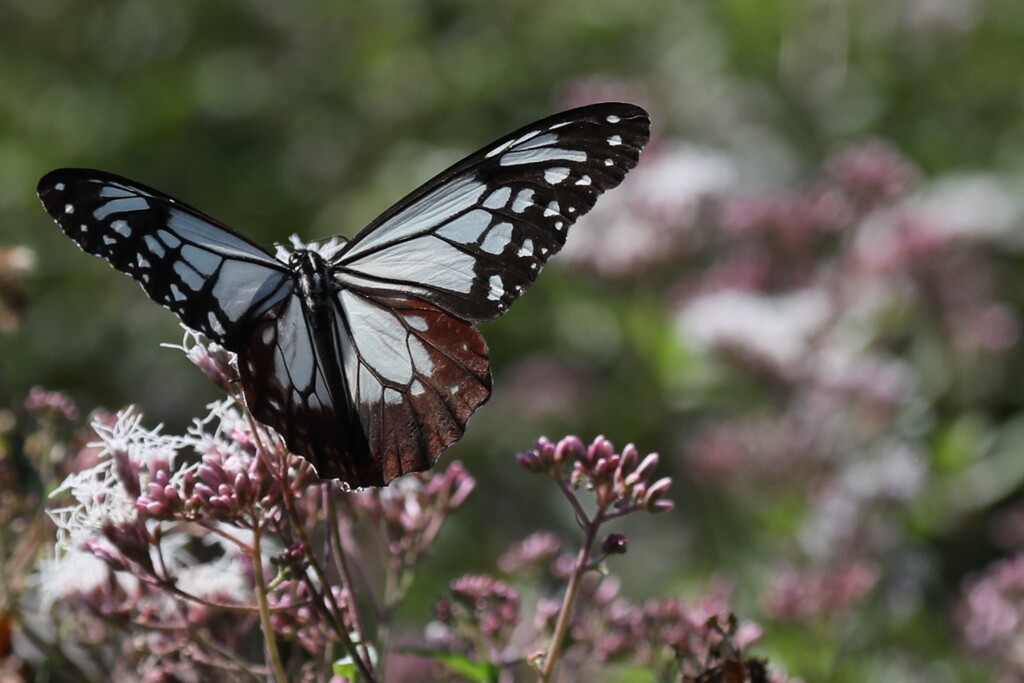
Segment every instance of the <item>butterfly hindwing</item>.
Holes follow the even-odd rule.
[[[405,473],[428,469],[444,449],[463,435],[468,418],[490,397],[491,382],[487,346],[482,336],[471,324],[454,318],[430,303],[408,296],[380,296],[343,289],[338,295],[340,334],[347,335],[341,344],[347,383],[370,447],[386,482]]]
[[[639,106],[607,103],[566,111],[517,130],[450,167],[391,208],[358,234],[334,259],[337,281],[344,286],[362,290],[413,294],[462,319],[476,322],[500,316],[533,282],[548,259],[563,247],[569,226],[592,208],[599,194],[618,185],[635,163],[649,136],[649,117]]]
[[[62,169],[46,174],[39,183],[38,192],[44,206],[62,228],[84,251],[105,258],[112,266],[136,279],[153,300],[175,312],[185,324],[233,351],[238,351],[256,318],[291,292],[292,282],[288,268],[245,238],[191,207],[148,187],[106,172],[81,169]]]

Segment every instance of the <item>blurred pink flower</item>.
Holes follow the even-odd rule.
[[[827,178],[842,188],[863,214],[881,205],[889,204],[908,195],[918,182],[919,173],[909,160],[885,142],[877,139],[848,146],[826,162],[825,171]]]
[[[713,292],[699,296],[683,305],[677,316],[677,325],[683,339],[700,347],[733,353],[756,363],[765,363],[770,368],[784,376],[800,372],[804,369],[812,340],[829,318],[830,305],[825,293],[814,288],[782,295],[772,296],[732,290]]]
[[[980,574],[969,578],[966,582],[961,603],[955,611],[960,633],[970,648],[979,653],[986,654],[994,660],[1005,675],[1010,676],[1009,680],[1018,680],[1024,676],[1024,555],[1017,555],[995,563]]]
[[[764,599],[766,612],[774,619],[782,621],[811,622],[823,619],[834,619],[850,611],[866,598],[879,580],[879,569],[872,565],[859,561],[849,564],[803,571],[788,569],[781,571],[774,579],[772,585]]]
[[[678,144],[651,145],[644,157],[644,162],[628,175],[620,187],[602,200],[579,228],[571,232],[559,260],[607,277],[647,275],[652,267],[664,267],[675,263],[690,246],[690,234],[708,207],[734,184],[736,174],[731,162],[721,153]]]

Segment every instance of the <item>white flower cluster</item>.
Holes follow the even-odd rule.
[[[70,503],[47,511],[58,529],[54,556],[45,562],[38,575],[40,603],[47,608],[73,592],[87,592],[103,583],[109,576],[106,563],[83,549],[87,541],[102,539],[101,530],[105,524],[133,522],[137,517],[136,502],[120,479],[115,454],[127,456],[129,462],[138,467],[142,492],[147,490],[150,463],[164,461],[171,467],[170,484],[181,490],[185,473],[198,469],[199,462],[175,466],[181,452],[205,453],[215,448],[229,459],[250,457],[225,435],[240,429],[248,430],[248,424],[231,398],[209,404],[207,415],[195,419],[184,435],[164,435],[161,425],[149,430],[143,426],[141,413],[132,406],[118,412],[112,425],[96,419],[92,426],[99,438],[92,446],[99,449],[98,461],[91,467],[69,475],[50,496],[71,499]],[[233,541],[244,545],[251,542],[247,532],[234,528],[223,534],[208,534],[201,538],[206,546],[219,545],[221,551],[207,554],[215,559],[199,562],[184,546],[195,537],[185,527],[164,530],[159,551],[168,570],[174,574],[179,588],[197,595],[225,597],[242,603],[251,593],[251,587],[237,558],[238,550]],[[137,584],[136,578],[119,572],[118,581],[130,595]],[[264,547],[264,553],[273,553],[275,548]],[[153,548],[155,564],[157,549]]]

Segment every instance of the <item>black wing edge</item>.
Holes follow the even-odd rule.
[[[116,184],[125,186],[147,196],[165,201],[186,212],[221,229],[266,255],[268,259],[276,261],[274,255],[254,241],[215,218],[176,198],[137,181],[112,173],[96,169],[77,167],[57,168],[45,174],[38,182],[36,191],[45,209],[68,235],[74,237],[62,221],[64,216],[63,203],[58,197],[58,193],[65,193],[77,186],[89,183]],[[66,187],[62,190],[58,187],[62,182]],[[284,270],[286,266],[282,263],[280,268]]]

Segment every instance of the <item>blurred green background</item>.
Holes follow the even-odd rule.
[[[594,0],[275,2],[0,0],[0,245],[31,247],[37,266],[25,279],[27,313],[20,330],[0,336],[0,402],[13,405],[35,384],[69,392],[83,410],[136,403],[152,422],[180,430],[219,394],[179,353],[158,346],[181,339],[174,316],[150,302],[133,282],[76,249],[41,209],[33,191],[40,175],[60,166],[94,167],[134,178],[188,202],[269,247],[295,233],[308,240],[354,233],[401,196],[452,162],[514,128],[568,106],[609,99],[634,101],[652,112],[652,159],[682,143],[728,158],[730,194],[788,193],[815,180],[824,161],[844,144],[879,138],[910,161],[923,185],[949,174],[981,172],[1002,187],[1011,225],[977,262],[1012,318],[1022,302],[1018,197],[1024,196],[1024,13],[1021,0],[699,0],[674,2]],[[940,326],[875,324],[891,355],[907,360],[920,379],[915,421],[892,426],[921,450],[926,482],[882,517],[914,560],[891,567],[884,552],[869,558],[881,577],[871,596],[840,615],[773,623],[763,597],[780,565],[813,566],[812,554],[793,540],[819,510],[808,501],[821,492],[823,477],[795,478],[789,488],[711,486],[692,476],[686,455],[691,438],[714,412],[778,417],[780,397],[757,373],[702,351],[674,323],[679,302],[716,257],[698,239],[659,267],[609,274],[585,259],[558,259],[506,317],[482,327],[492,349],[495,395],[441,462],[460,458],[481,482],[470,511],[454,521],[406,611],[418,622],[451,577],[465,571],[493,571],[493,560],[509,543],[540,527],[575,534],[570,512],[547,483],[516,468],[513,457],[540,435],[597,435],[662,453],[662,470],[676,479],[674,513],[630,523],[631,552],[611,565],[632,599],[700,591],[712,575],[735,582],[739,616],[761,622],[767,633],[761,651],[795,675],[811,680],[983,680],[1013,663],[969,650],[959,634],[956,614],[965,580],[1016,549],[990,540],[991,523],[1023,500],[1019,434],[1021,353],[1014,345],[964,355]],[[686,176],[664,174],[656,191],[670,197],[688,192]],[[600,208],[576,227],[576,235],[600,228]],[[1004,458],[980,475],[975,466],[990,456]],[[977,494],[983,474],[1000,483]],[[838,247],[816,254],[825,265]]]

